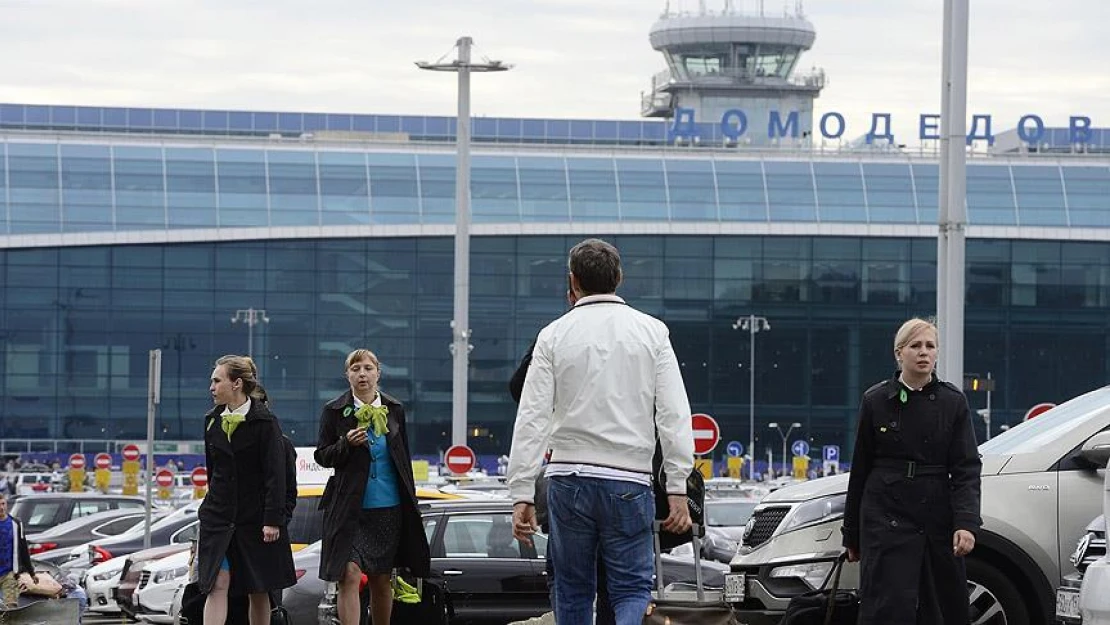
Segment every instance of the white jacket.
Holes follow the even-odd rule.
[[[596,295],[582,298],[573,309],[543,329],[537,339],[518,408],[508,469],[508,481],[513,502],[533,502],[535,482],[546,450],[552,449],[551,462],[594,465],[651,474],[657,428],[667,477],[666,492],[684,495],[686,479],[693,467],[693,438],[689,404],[666,324],[627,305],[616,295]]]

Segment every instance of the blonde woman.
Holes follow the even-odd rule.
[[[321,466],[335,469],[334,477],[330,477],[320,504],[325,509],[320,574],[323,580],[338,582],[338,610],[341,625],[357,625],[359,621],[359,586],[363,573],[368,577],[373,623],[389,623],[392,609],[391,570],[406,567],[415,577],[427,577],[430,564],[430,556],[416,497],[403,408],[399,401],[379,391],[381,369],[379,359],[368,349],[357,349],[347,356],[344,369],[350,389],[325,405],[320,418],[320,429],[315,459]]]

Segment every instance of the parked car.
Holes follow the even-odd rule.
[[[723,497],[706,497],[705,504],[706,525],[702,551],[704,557],[717,562],[730,563],[738,551],[745,527],[760,500],[733,496]]]
[[[149,563],[143,572],[139,586],[133,596],[132,602],[135,613],[142,621],[170,625],[175,621],[170,613],[175,593],[184,586],[189,573],[192,554],[189,549],[181,552]]]
[[[114,597],[114,589],[119,585],[122,571],[126,561],[122,558],[117,558],[92,566],[82,577],[82,584],[88,598],[88,610],[104,614],[119,614],[121,611]]]
[[[139,551],[125,557],[125,563],[121,573],[120,583],[114,592],[114,597],[122,612],[131,620],[139,620],[140,615],[166,615],[168,623],[168,608],[173,596],[173,589],[165,593],[167,584],[176,586],[177,576],[183,581],[188,572],[188,565],[192,540],[188,544],[177,543]],[[144,608],[138,601],[140,592],[147,588],[154,580],[153,575],[156,570],[161,576],[157,584],[160,588],[148,597],[148,607]],[[175,558],[180,561],[183,553],[184,572],[176,570],[178,565],[166,570],[159,567],[161,561]],[[159,594],[166,594],[164,607],[158,603]],[[168,573],[173,573],[174,577],[167,579]],[[149,605],[154,600],[154,606]]]
[[[1110,463],[1105,473],[1105,481],[1102,501],[1104,526],[1103,530],[1104,544],[1102,557],[1089,565],[1085,570],[1079,602],[1080,614],[1083,625],[1110,625],[1110,552],[1106,551],[1105,543],[1110,525],[1106,525],[1110,517]],[[1106,448],[1110,449],[1110,443],[1102,443]]]
[[[1087,568],[1106,554],[1106,530],[1105,515],[1100,515],[1089,524],[1086,533],[1079,539],[1076,548],[1069,559],[1078,572],[1065,576],[1057,591],[1056,604],[1056,622],[1068,625],[1077,625],[1081,622],[1079,604],[1080,596],[1084,575]]]
[[[90,542],[83,550],[78,551],[75,557],[63,563],[61,569],[81,573],[93,565],[118,557],[132,554],[145,548],[144,525],[140,524],[130,531],[115,537]],[[191,540],[197,538],[197,511],[199,504],[193,503],[172,512],[151,525],[149,548],[175,544],[188,546]]]
[[[23,523],[27,534],[39,533],[75,518],[94,514],[108,510],[124,508],[145,510],[145,501],[141,497],[118,495],[107,495],[91,492],[84,493],[47,493],[22,496],[12,502],[9,512]]]
[[[1059,555],[1071,553],[1090,520],[1099,513],[1102,476],[1098,474],[1110,455],[1110,387],[1104,387],[1073,399],[982,444],[982,525],[974,550],[966,559],[973,624],[998,623],[1021,625],[1052,622],[1057,589],[1074,567]],[[841,532],[848,479],[847,473],[785,487],[770,494],[756,509],[745,530],[742,549],[734,561],[726,585],[742,619],[754,625],[778,622],[791,598],[822,586],[841,551]],[[840,587],[855,588],[858,583],[858,565],[852,564],[845,567]]]
[[[72,546],[59,547],[33,555],[32,559],[60,566],[70,563],[65,569],[68,573],[75,570],[79,573],[82,567],[74,567],[75,561],[79,561],[88,554],[88,543],[114,537],[106,536],[89,539]],[[138,519],[133,521],[131,527],[115,535],[120,536],[134,532],[141,534],[146,525],[145,520],[145,511],[126,509],[129,513],[138,515]],[[162,508],[153,508],[151,516],[151,524],[156,523],[174,510]]]
[[[145,520],[145,510],[140,508],[117,508],[75,518],[42,532],[27,535],[30,554],[34,557],[47,551],[80,545],[93,540],[115,536],[123,533]]]

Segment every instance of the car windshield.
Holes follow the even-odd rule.
[[[747,523],[758,502],[752,501],[722,500],[706,501],[706,521],[708,526],[727,527],[742,527]]]
[[[1037,451],[1043,446],[1056,440],[1066,431],[1083,427],[1088,421],[1105,417],[1104,409],[1110,405],[1110,387],[1104,387],[1072,399],[1030,420],[1013,427],[1004,433],[980,445],[979,450],[981,454],[1001,454],[1005,455],[1029,453]]]
[[[106,514],[89,515],[73,519],[62,523],[44,531],[40,536],[42,538],[68,535],[70,532],[85,526],[98,523],[118,517],[118,513],[113,511]]]
[[[190,504],[168,513],[162,510],[153,510],[151,530],[154,531],[167,527],[173,528],[180,524],[181,520],[195,517],[197,506]],[[131,528],[116,537],[121,539],[138,535],[142,535],[145,531],[145,519],[141,519]]]

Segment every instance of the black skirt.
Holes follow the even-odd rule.
[[[356,564],[363,574],[389,574],[394,567],[401,537],[401,506],[365,509],[359,510],[358,529],[353,540],[350,561]]]

